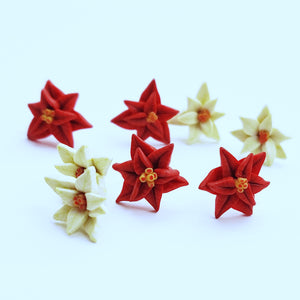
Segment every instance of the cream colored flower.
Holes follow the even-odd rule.
[[[189,137],[187,141],[190,144],[198,142],[200,134],[202,133],[208,137],[219,141],[219,134],[216,126],[214,121],[223,116],[223,113],[215,112],[214,110],[217,100],[217,99],[211,101],[206,83],[204,83],[201,87],[197,95],[196,100],[188,97],[188,108],[185,112],[180,113],[169,121],[170,124],[179,125],[185,125],[189,126]]]
[[[97,220],[97,216],[106,212],[100,206],[105,199],[105,197],[98,194],[97,193],[96,170],[94,166],[91,166],[86,168],[85,172],[75,180],[75,183],[56,180],[46,177],[45,180],[50,187],[60,196],[63,202],[64,206],[54,214],[54,219],[58,221],[66,223],[66,230],[69,235],[81,229],[87,234],[92,242],[97,242],[93,234]]]
[[[98,185],[101,185],[101,180],[106,174],[109,167],[111,163],[111,160],[107,158],[89,158],[87,151],[87,146],[82,146],[76,151],[72,148],[63,144],[59,144],[57,148],[60,156],[62,160],[65,164],[61,165],[57,165],[55,166],[58,171],[65,175],[70,176],[77,178],[84,173],[87,167],[94,166],[96,170],[96,177]]]
[[[290,138],[284,135],[278,130],[272,127],[272,117],[267,106],[262,109],[262,111],[256,120],[252,119],[240,117],[243,124],[243,129],[230,132],[242,142],[244,142],[244,146],[241,152],[252,152],[255,154],[262,152],[266,152],[266,156],[265,165],[270,166],[273,164],[275,157],[285,159],[286,155],[280,144],[282,142]]]

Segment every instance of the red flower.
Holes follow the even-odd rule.
[[[119,171],[124,179],[124,182],[122,190],[116,201],[117,203],[121,201],[128,201],[132,202],[140,200],[144,198],[149,202],[156,212],[159,210],[161,198],[163,193],[165,193],[189,184],[184,178],[179,175],[179,171],[173,169],[169,167],[171,156],[174,147],[173,143],[159,149],[154,148],[135,135],[132,136],[131,151],[131,156],[132,160],[121,163],[114,163],[113,168],[117,171]]]
[[[139,102],[125,100],[124,102],[128,108],[128,109],[111,120],[115,124],[126,129],[136,129],[139,137],[144,140],[150,137],[152,137],[157,140],[166,143],[170,143],[170,135],[167,121],[180,112],[164,105],[161,104],[160,96],[156,86],[155,80],[153,79],[141,96]]]
[[[204,190],[216,195],[215,213],[215,217],[218,218],[229,209],[232,208],[241,212],[248,216],[252,215],[252,209],[255,204],[254,195],[268,186],[270,182],[265,181],[264,179],[258,176],[260,170],[267,154],[264,152],[254,155],[251,153],[245,158],[239,161],[223,148],[220,148],[221,166],[212,170],[203,181],[198,188]]]
[[[41,93],[41,98],[40,102],[29,104],[28,105],[34,117],[28,129],[27,135],[30,140],[36,140],[47,137],[51,134],[55,136],[58,141],[72,147],[74,143],[72,133],[73,131],[85,128],[90,128],[93,126],[83,118],[84,117],[73,109],[75,105],[78,97],[78,93],[65,94],[49,81],[48,80],[45,86]]]

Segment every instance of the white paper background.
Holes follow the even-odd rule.
[[[1,154],[1,194],[0,299],[27,299],[197,299],[299,299],[299,183],[299,52],[299,1],[176,1],[2,1],[0,5],[0,22],[1,44],[0,48]],[[56,149],[56,142],[52,137],[37,143],[27,141],[26,132],[32,116],[26,104],[39,101],[41,91],[48,78],[66,93],[80,92],[76,110],[81,113],[94,125],[93,129],[74,132],[75,148],[86,143],[94,156],[109,156],[116,162],[122,162],[129,159],[130,138],[133,131],[126,131],[110,123],[111,119],[125,109],[123,99],[137,100],[152,78],[156,79],[163,104],[182,110],[186,108],[186,96],[194,97],[202,83],[206,81],[212,98],[219,98],[216,110],[227,114],[216,122],[222,139],[219,144],[204,139],[202,144],[187,146],[184,142],[188,132],[187,128],[170,126],[171,138],[175,145],[171,166],[179,170],[191,184],[163,196],[160,211],[155,214],[144,200],[132,205],[116,205],[115,200],[122,187],[121,175],[110,168],[106,180],[108,192],[106,204],[107,214],[99,218],[98,243],[93,245],[81,232],[68,237],[63,227],[54,223],[51,216],[61,205],[60,200],[44,182],[43,176],[57,176],[54,164],[60,162]],[[292,138],[282,144],[288,156],[287,160],[277,160],[271,168],[264,167],[260,174],[272,184],[256,196],[257,203],[252,217],[245,217],[234,211],[227,212],[219,220],[214,219],[214,195],[198,190],[198,185],[212,168],[219,166],[219,145],[224,147],[240,158],[241,143],[231,135],[229,131],[241,128],[240,116],[255,118],[266,103],[273,114],[273,126]],[[148,139],[152,145],[160,147],[161,143]]]

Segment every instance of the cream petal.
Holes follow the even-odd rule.
[[[211,115],[211,120],[214,121],[225,115],[224,113],[217,112],[213,112]]]
[[[85,194],[87,201],[87,210],[91,211],[99,207],[101,203],[105,200],[105,197],[101,197],[100,195],[93,193],[87,193]]]
[[[240,130],[236,130],[231,132],[231,134],[237,138],[241,141],[243,142],[249,137],[242,129]]]
[[[181,112],[183,113],[180,113],[175,116],[166,122],[169,124],[176,125],[184,125],[186,124],[181,124],[183,123],[179,121],[178,118],[179,117],[185,112]]]
[[[207,85],[206,83],[203,83],[197,95],[197,99],[201,101],[200,102],[204,105],[208,100],[209,102],[210,98]]]
[[[194,125],[198,123],[199,122],[197,118],[198,114],[196,112],[192,111],[188,111],[186,112],[179,117],[178,120],[182,123],[186,125]]]
[[[96,192],[97,190],[96,174],[96,170],[94,166],[90,166],[92,167],[87,168],[83,174],[78,177],[75,181],[75,185],[76,189],[80,191],[85,193]]]
[[[67,205],[65,205],[59,209],[53,216],[54,219],[58,221],[65,222],[67,221],[67,216],[69,212],[69,211],[73,208]]]
[[[218,131],[216,126],[214,122],[212,122],[212,125],[211,136],[210,136],[211,138],[216,140],[217,141],[221,140],[220,139]]]
[[[262,145],[262,151],[266,152],[266,156],[265,165],[270,166],[273,164],[276,154],[276,147],[272,139],[270,137],[267,142]]]
[[[260,124],[258,128],[260,130],[265,130],[271,133],[272,131],[272,116],[270,115],[266,117]]]
[[[73,200],[75,195],[78,194],[78,191],[71,189],[59,188],[59,187],[55,189],[57,193],[61,198],[62,200],[65,205],[73,206]]]
[[[98,215],[105,214],[105,212],[103,208],[101,207],[96,208],[95,210],[91,211],[89,211],[89,216],[92,217],[97,217]]]
[[[96,172],[101,175],[104,176],[107,174],[108,169],[111,164],[112,160],[107,158],[95,158],[91,160],[96,169]]]
[[[259,115],[257,119],[260,124],[267,116],[271,115],[269,110],[267,106],[265,106]]]
[[[245,133],[251,136],[253,135],[257,135],[258,129],[259,124],[257,120],[252,119],[248,118],[244,118],[242,117],[240,118],[243,124],[243,129]]]
[[[61,173],[65,175],[75,177],[76,171],[78,168],[78,166],[72,163],[67,163],[63,165],[55,165],[55,168]]]
[[[87,168],[90,166],[91,166],[91,162],[88,158],[87,150],[87,146],[81,146],[76,152],[74,156],[74,162],[78,165],[82,167]]]
[[[284,141],[290,139],[290,138],[281,133],[278,129],[273,128],[272,131],[271,137],[275,144],[279,144]]]
[[[246,139],[244,142],[244,146],[242,150],[241,149],[241,153],[250,152],[252,152],[259,148],[261,145],[259,141],[257,136],[251,136],[247,138]]]
[[[200,127],[203,133],[208,137],[212,137],[213,129],[213,122],[209,119],[207,122],[203,123],[200,124]]]
[[[74,163],[74,159],[73,161],[75,151],[74,150],[74,149],[64,144],[58,144],[57,149],[59,154],[61,158],[64,163]]]
[[[286,159],[287,157],[283,149],[280,145],[276,145],[276,157],[283,159]]]
[[[78,210],[77,208],[71,208],[71,209],[68,214],[66,223],[67,227],[66,230],[68,234],[71,234],[78,230],[85,222],[87,220],[88,216],[88,212],[86,211],[83,212]]]
[[[187,142],[188,144],[192,144],[197,142],[199,141],[199,137],[201,133],[202,133],[198,124],[197,125],[193,125],[189,126],[189,136]]]
[[[211,114],[214,110],[217,100],[216,98],[215,100],[211,100],[206,102],[203,106],[203,108],[204,108],[210,111]]]
[[[62,181],[46,177],[45,176],[45,180],[48,185],[56,192],[56,189],[57,187],[71,189],[75,189],[75,186],[73,182]]]
[[[198,112],[202,107],[203,109],[201,102],[188,97],[188,111],[193,111]]]
[[[86,232],[89,237],[89,238],[92,242],[96,242],[96,240],[94,236],[93,235],[97,221],[97,220],[98,219],[89,217],[86,221],[82,227],[85,232]]]

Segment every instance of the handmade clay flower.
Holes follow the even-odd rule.
[[[60,142],[73,147],[73,139],[72,132],[80,129],[93,127],[92,125],[85,120],[82,115],[75,111],[74,108],[78,97],[78,93],[65,94],[49,81],[48,80],[45,86],[41,93],[41,98],[40,102],[29,104],[28,105],[34,117],[28,129],[27,135],[30,140],[36,140],[44,138],[50,135],[52,135]]]
[[[65,182],[45,177],[45,179],[48,184],[61,198],[63,202],[64,206],[54,214],[54,219],[58,221],[66,223],[66,230],[69,235],[80,229],[87,233],[91,241],[96,242],[96,240],[93,234],[97,220],[97,216],[106,212],[100,206],[105,199],[105,197],[96,193],[96,169],[92,166],[87,168],[85,172],[81,176],[76,179],[75,183],[71,182]]]
[[[234,131],[231,133],[245,144],[242,150],[242,153],[247,152],[251,152],[255,153],[266,152],[266,158],[265,165],[269,166],[273,164],[275,157],[282,158],[282,159],[286,158],[286,155],[280,144],[283,141],[289,139],[278,130],[272,127],[272,117],[269,111],[268,107],[264,107],[257,119],[258,120],[240,117],[243,123],[243,129]]]
[[[199,189],[204,190],[213,194],[216,195],[215,206],[215,217],[218,218],[229,209],[232,208],[241,212],[248,216],[252,215],[253,207],[256,203],[254,199],[254,195],[269,185],[269,182],[266,181],[258,175],[262,166],[266,156],[265,152],[254,155],[251,153],[245,159],[238,160],[223,148],[220,148],[221,166],[212,170],[202,182],[199,186]]]
[[[128,108],[128,109],[111,120],[115,124],[126,129],[137,129],[137,135],[144,140],[150,137],[167,144],[170,143],[170,135],[167,121],[177,114],[179,112],[172,108],[162,105],[160,97],[156,85],[154,78],[141,95],[139,102],[125,100],[124,102]]]
[[[138,136],[132,135],[131,152],[131,156],[132,160],[121,163],[114,164],[113,167],[116,171],[119,171],[124,179],[124,182],[122,190],[116,201],[117,203],[121,201],[128,201],[133,202],[145,198],[154,209],[156,212],[159,210],[162,194],[189,184],[184,178],[180,176],[178,171],[169,167],[170,160],[174,145],[170,144],[164,147],[157,149],[144,142]]]
[[[204,83],[201,87],[197,95],[196,99],[188,98],[188,106],[187,110],[179,114],[173,118],[169,122],[170,124],[179,125],[185,125],[189,126],[189,136],[187,142],[190,144],[198,142],[200,134],[202,133],[208,137],[219,141],[219,134],[216,126],[214,121],[223,116],[223,113],[215,112],[214,110],[217,100],[217,99],[211,101],[206,83]]]
[[[101,183],[101,179],[105,176],[109,167],[111,163],[111,160],[107,158],[89,158],[87,151],[87,146],[81,146],[76,152],[74,149],[63,144],[59,144],[57,148],[60,156],[62,160],[65,164],[61,165],[55,165],[56,169],[65,175],[70,176],[77,178],[84,173],[87,168],[91,166],[94,166],[96,170],[96,177],[98,185]]]

